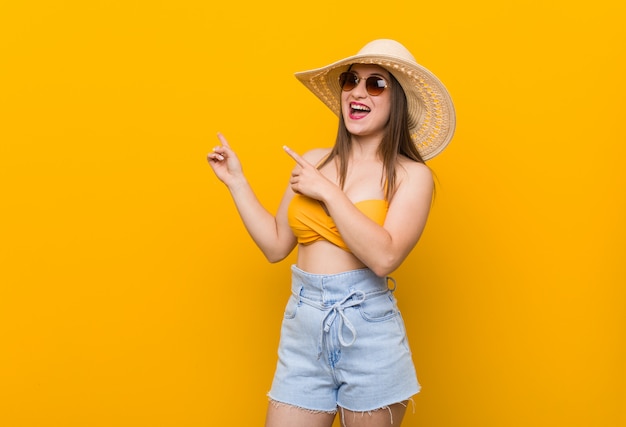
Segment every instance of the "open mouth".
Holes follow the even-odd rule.
[[[350,117],[355,119],[364,117],[371,111],[370,108],[362,104],[354,102],[350,104]]]

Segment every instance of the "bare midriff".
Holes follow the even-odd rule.
[[[314,274],[334,274],[357,269],[365,268],[365,265],[354,255],[325,240],[321,240],[310,244],[299,244],[298,249],[297,266],[302,270]]]

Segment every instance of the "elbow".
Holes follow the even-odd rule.
[[[395,269],[395,268],[374,267],[370,267],[370,270],[379,277],[385,277],[392,273]]]
[[[285,259],[292,251],[295,247],[295,241],[285,241],[281,242],[276,242],[270,245],[263,245],[265,246],[258,245],[262,252],[268,262],[273,263],[277,263]]]
[[[277,263],[285,259],[291,252],[291,250],[282,249],[274,248],[276,249],[262,251],[267,261],[271,263]]]
[[[267,254],[266,252],[265,256],[268,262],[273,263],[277,263],[281,261],[287,257],[276,254]]]
[[[389,275],[399,268],[414,247],[417,242],[417,238],[414,243],[410,245],[390,245],[380,249],[375,255],[370,263],[365,263],[378,277],[384,277]]]
[[[368,266],[373,273],[380,277],[385,277],[387,276],[397,269],[400,263],[395,257],[391,256],[384,256],[378,258],[375,262]]]

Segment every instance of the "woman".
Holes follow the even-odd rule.
[[[395,281],[387,276],[400,265],[416,244],[425,226],[433,193],[432,173],[423,161],[437,155],[450,142],[455,126],[454,108],[446,89],[436,77],[416,62],[411,54],[398,42],[383,39],[370,42],[357,54],[322,68],[296,74],[297,78],[339,116],[339,129],[333,149],[314,149],[301,156],[284,146],[285,151],[296,162],[289,184],[275,217],[261,205],[244,176],[236,155],[222,135],[217,135],[222,143],[207,156],[216,175],[228,188],[250,235],[269,261],[278,263],[298,247],[297,265],[292,266],[292,294],[286,307],[279,348],[279,358],[271,390],[266,427],[297,426],[330,427],[338,410],[346,427],[401,425],[407,402],[419,389],[402,319],[393,296]]]

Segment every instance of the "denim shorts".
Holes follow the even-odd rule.
[[[314,411],[335,412],[338,406],[353,411],[370,411],[409,399],[420,390],[413,363],[403,321],[394,296],[395,280],[377,276],[370,269],[361,269],[330,275],[310,274],[292,265],[292,292],[285,309],[278,352],[278,362],[269,397],[273,401]],[[390,279],[394,285],[391,290],[388,285]]]

